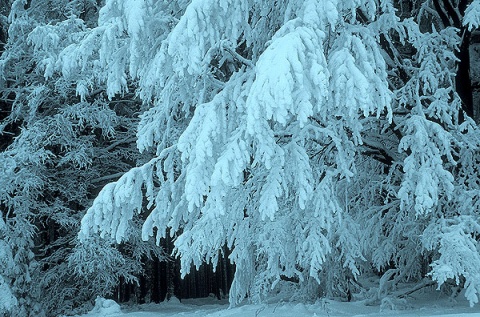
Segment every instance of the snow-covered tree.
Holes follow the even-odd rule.
[[[373,266],[383,277],[376,296],[385,296],[400,280],[421,281],[424,276],[444,285],[446,281],[462,285],[471,304],[478,302],[480,263],[478,233],[478,128],[470,117],[471,111],[459,84],[465,62],[459,55],[465,40],[458,27],[470,30],[479,24],[479,2],[424,0],[407,9],[408,1],[374,0],[237,1],[233,0],[154,1],[108,0],[99,13],[98,25],[84,31],[55,56],[45,56],[36,69],[49,79],[60,74],[72,84],[83,101],[102,84],[109,99],[126,93],[133,81],[144,104],[137,132],[137,148],[152,159],[127,171],[118,181],[105,185],[83,219],[80,241],[87,241],[97,232],[120,243],[129,236],[135,214],[149,210],[141,232],[144,241],[155,235],[157,243],[169,232],[175,239],[175,252],[182,260],[182,274],[206,261],[216,264],[226,245],[232,250],[230,258],[237,268],[230,295],[232,305],[246,298],[259,301],[284,279],[298,279],[301,293],[318,284],[328,295],[349,297],[355,280]],[[442,18],[445,12],[461,20],[449,24]],[[449,8],[461,5],[462,9],[452,15]]]
[[[9,18],[8,41],[0,60],[0,93],[2,97],[0,172],[0,208],[2,216],[0,222],[0,315],[31,316],[54,315],[73,311],[72,309],[97,297],[113,291],[120,277],[132,281],[142,272],[141,258],[155,255],[162,258],[160,249],[151,250],[154,244],[140,241],[140,226],[133,223],[132,236],[120,247],[112,241],[93,239],[79,245],[76,238],[81,218],[100,188],[109,181],[117,178],[144,158],[135,150],[135,131],[138,121],[137,112],[141,106],[137,99],[126,97],[108,101],[102,89],[85,95],[86,87],[75,83],[74,79],[53,73],[54,62],[67,46],[81,39],[95,14],[95,1],[57,1],[58,8],[54,10],[46,1],[14,1]],[[83,75],[83,83],[87,86],[88,78]]]

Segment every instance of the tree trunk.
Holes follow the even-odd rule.
[[[456,90],[462,101],[462,107],[465,113],[472,118],[475,118],[474,111],[473,96],[473,92],[470,73],[470,39],[471,35],[468,30],[464,29],[463,34],[462,42],[456,55],[459,60],[457,67],[456,80]]]

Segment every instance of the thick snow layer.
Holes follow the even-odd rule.
[[[449,299],[438,292],[422,293],[406,301],[398,299],[394,300],[385,299],[379,305],[367,306],[364,301],[350,302],[341,302],[330,300],[319,300],[314,304],[309,304],[286,302],[251,305],[247,304],[229,310],[227,301],[219,301],[211,298],[205,299],[188,299],[181,302],[177,300],[169,302],[128,307],[123,307],[121,312],[108,309],[98,311],[99,307],[106,303],[97,300],[97,306],[89,313],[80,317],[192,317],[311,317],[319,316],[338,317],[367,317],[396,316],[409,317],[418,316],[424,317],[431,316],[454,317],[480,317],[480,306],[470,308],[468,303],[464,298],[458,297],[454,299]]]

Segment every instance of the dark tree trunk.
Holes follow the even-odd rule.
[[[180,259],[174,259],[162,260],[157,259],[145,260],[145,276],[139,276],[139,284],[125,284],[122,279],[117,288],[115,299],[120,302],[131,301],[136,301],[137,303],[154,302],[158,303],[165,300],[168,300],[174,296],[179,299],[184,298],[198,298],[211,296],[212,293],[216,298],[221,299],[228,293],[232,282],[235,269],[233,265],[226,258],[230,251],[225,247],[223,257],[219,259],[215,272],[212,264],[204,264],[200,266],[198,270],[192,267],[191,272],[183,279],[180,278]],[[170,253],[173,248],[173,242],[168,238],[161,243],[166,252]]]
[[[456,79],[456,90],[462,101],[462,107],[465,113],[472,118],[474,118],[473,90],[471,81],[470,70],[470,39],[471,35],[469,31],[465,29],[462,42],[456,55],[459,60],[457,68]]]
[[[151,288],[151,301],[157,303],[161,302],[160,287],[160,263],[154,259],[153,264],[153,272]]]

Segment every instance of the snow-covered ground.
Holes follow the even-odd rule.
[[[213,299],[187,299],[180,302],[175,299],[169,302],[136,306],[121,306],[110,300],[98,299],[96,307],[89,313],[80,317],[204,317],[312,317],[316,316],[337,317],[361,317],[398,316],[406,317],[421,316],[434,316],[451,317],[455,316],[470,317],[480,317],[480,306],[470,307],[467,301],[460,296],[453,300],[437,292],[425,292],[410,298],[406,301],[400,300],[385,300],[380,305],[366,306],[364,301],[352,302],[341,302],[329,300],[319,300],[313,304],[287,302],[251,305],[247,304],[229,309],[227,302]]]

